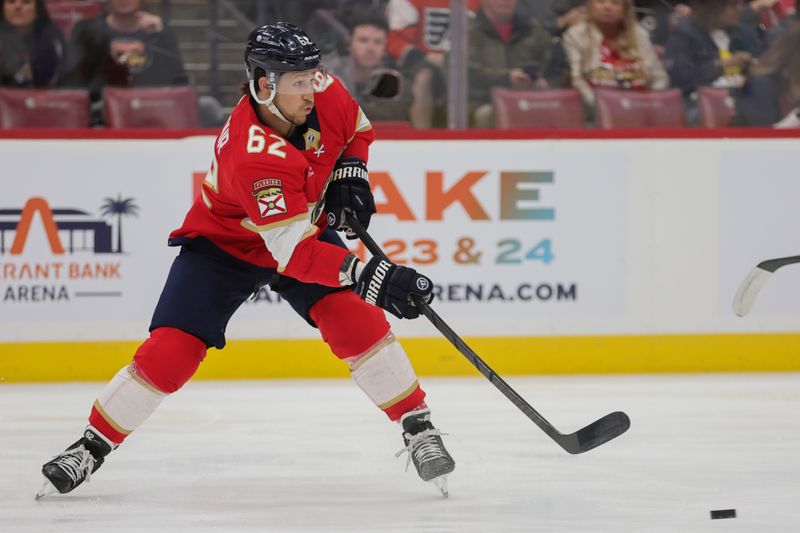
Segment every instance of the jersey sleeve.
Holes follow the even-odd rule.
[[[270,160],[270,164],[254,162],[241,166],[235,182],[236,195],[247,216],[240,222],[243,227],[260,235],[266,247],[277,263],[277,271],[306,283],[316,283],[331,286],[340,286],[339,271],[349,251],[334,245],[316,240],[320,228],[312,223],[307,200],[304,192],[305,170],[295,169],[288,165],[279,165]]]
[[[371,122],[359,105],[353,98],[342,84],[339,83],[342,93],[342,98],[345,102],[344,109],[345,109],[344,118],[347,135],[347,141],[344,149],[340,157],[356,157],[367,163],[369,155],[369,148],[375,137]]]

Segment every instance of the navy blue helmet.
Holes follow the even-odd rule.
[[[256,69],[262,69],[268,76],[273,72],[272,81],[276,81],[274,75],[284,72],[295,71],[301,71],[318,68],[321,60],[320,50],[316,43],[301,29],[295,25],[284,22],[279,22],[275,24],[266,25],[253,30],[249,35],[244,56],[248,80],[253,81],[255,77]]]

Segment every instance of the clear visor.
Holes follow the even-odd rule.
[[[277,84],[276,92],[283,94],[309,94],[319,92],[324,89],[328,73],[324,66],[319,66],[318,68],[294,72],[286,72],[281,75]]]

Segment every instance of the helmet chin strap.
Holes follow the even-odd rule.
[[[290,124],[290,126],[295,126],[287,119],[286,119],[274,103],[274,99],[277,93],[275,84],[271,84],[271,95],[265,100],[259,99],[255,89],[255,80],[250,80],[249,85],[251,95],[257,103],[267,106],[270,112],[286,123]]]

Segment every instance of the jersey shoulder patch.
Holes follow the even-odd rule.
[[[286,214],[288,210],[286,202],[282,178],[261,178],[253,182],[253,189],[252,194],[255,198],[261,219],[272,216]]]

